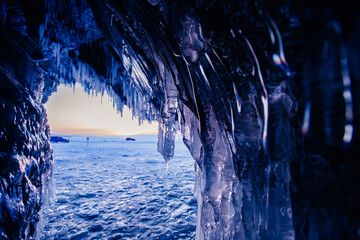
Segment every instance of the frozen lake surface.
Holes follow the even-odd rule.
[[[47,219],[41,239],[165,239],[194,239],[196,224],[196,201],[193,195],[194,179],[194,162],[180,137],[176,142],[175,156],[170,162],[170,166],[166,168],[163,158],[156,150],[157,137],[153,135],[135,136],[136,141],[125,141],[125,137],[90,137],[88,144],[85,136],[70,136],[70,143],[53,143],[55,166],[54,180],[55,184],[55,197],[53,206],[47,214]]]

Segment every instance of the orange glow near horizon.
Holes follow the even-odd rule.
[[[52,94],[45,106],[51,131],[51,134],[66,135],[106,136],[107,135],[119,135],[123,136],[143,134],[156,134],[158,127],[157,121],[152,123],[144,122],[139,126],[138,118],[133,118],[129,108],[125,106],[122,115],[114,109],[112,100],[105,92],[103,96],[88,95],[80,85],[76,84],[74,90],[72,86],[68,87],[63,85],[58,86],[57,92]]]

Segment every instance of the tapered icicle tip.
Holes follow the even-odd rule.
[[[307,135],[309,131],[310,124],[311,110],[311,103],[309,102],[307,102],[305,106],[305,108],[303,122],[301,129],[303,135]]]

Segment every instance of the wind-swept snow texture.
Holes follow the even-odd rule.
[[[195,160],[196,170],[195,194],[198,202],[196,239],[358,239],[360,235],[359,147],[360,61],[360,16],[358,7],[348,0],[337,4],[325,1],[199,0],[195,1],[179,0],[48,0],[20,1],[0,0],[0,7],[0,167],[0,229],[1,239],[23,239],[34,238],[41,208],[48,192],[51,175],[52,157],[45,111],[42,105],[59,83],[72,84],[80,81],[89,92],[107,92],[113,96],[116,108],[121,111],[124,105],[129,106],[140,121],[156,121],[160,122],[158,149],[168,164],[173,155],[175,132],[181,131],[185,142]]]

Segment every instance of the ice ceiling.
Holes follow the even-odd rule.
[[[198,202],[197,239],[358,239],[360,230],[360,193],[357,187],[360,183],[358,158],[359,142],[360,17],[358,9],[349,0],[338,4],[324,1],[199,0],[195,1],[169,0],[57,0],[12,1],[0,0],[0,7],[0,190],[0,234],[2,239],[27,239],[35,236],[41,208],[48,190],[53,161],[49,138],[49,129],[43,104],[60,83],[81,83],[90,91],[107,92],[111,94],[119,111],[125,104],[142,120],[160,122],[158,149],[167,163],[174,154],[174,131],[181,130],[184,140],[196,162],[196,177],[195,194]]]

